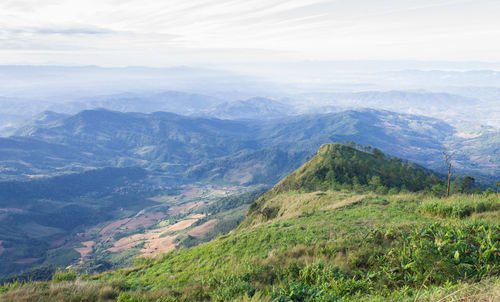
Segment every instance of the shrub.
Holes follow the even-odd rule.
[[[238,276],[231,274],[230,275],[219,277],[220,278],[215,277],[210,279],[208,283],[210,288],[212,288],[212,292],[210,294],[211,299],[214,301],[230,301],[239,296],[247,295],[252,297],[256,290],[252,283],[243,276]]]
[[[113,300],[117,298],[118,294],[118,293],[112,286],[108,285],[103,287],[99,290],[99,297],[103,299],[108,300],[113,299]]]
[[[262,215],[268,220],[272,219],[276,217],[280,209],[277,207],[267,207],[262,210]]]
[[[320,295],[320,290],[314,286],[310,286],[305,284],[294,282],[293,281],[282,285],[277,289],[273,289],[273,300],[281,302],[282,301],[313,301],[319,299]]]
[[[402,239],[395,242],[393,247],[383,258],[379,258],[380,270],[385,273],[378,276],[386,283],[394,287],[404,284],[412,286],[418,286],[424,283],[442,284],[448,280],[461,280],[480,279],[488,275],[500,273],[498,243],[500,231],[498,227],[492,227],[480,224],[444,225],[437,223],[424,226],[419,229],[404,234]]]
[[[139,302],[140,300],[135,296],[133,296],[127,293],[120,293],[120,295],[118,297],[117,302]]]
[[[75,281],[77,276],[75,272],[70,270],[65,272],[66,271],[57,270],[54,274],[52,278],[52,280],[57,282],[66,281]]]
[[[1,285],[0,286],[0,294],[1,294],[8,291],[19,287],[22,286],[23,283],[22,283],[18,281],[14,281],[16,282],[9,283],[5,283]]]

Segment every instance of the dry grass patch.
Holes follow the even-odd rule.
[[[433,291],[423,292],[414,299],[416,301],[428,301],[449,302],[454,301],[473,302],[477,301],[486,302],[491,302],[500,301],[500,279],[487,279],[480,282],[471,284],[465,283],[445,289],[438,289]]]
[[[50,283],[48,286],[44,283],[32,283],[4,293],[1,297],[1,302],[29,302],[33,301],[42,302],[93,302],[116,301],[117,298],[120,292],[120,288],[109,284],[90,281],[77,280],[75,281],[54,283]]]
[[[275,219],[284,220],[291,219],[310,214],[317,210],[334,210],[360,201],[366,197],[365,195],[354,195],[333,191],[318,192],[303,193],[293,192],[288,192],[277,195],[264,203],[260,208],[279,208],[279,211]]]

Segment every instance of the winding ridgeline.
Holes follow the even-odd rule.
[[[7,283],[0,287],[1,301],[340,301],[388,301],[448,301],[462,299],[469,301],[491,301],[500,298],[500,199],[499,193],[463,194],[457,188],[450,198],[442,198],[430,193],[442,190],[443,182],[430,171],[411,163],[387,156],[375,149],[355,148],[338,144],[329,144],[322,146],[313,158],[251,204],[246,218],[236,229],[209,242],[190,248],[182,248],[156,258],[139,258],[134,267],[95,275],[79,274],[69,271],[57,271],[50,282]]]

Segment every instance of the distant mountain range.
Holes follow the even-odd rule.
[[[282,118],[287,116],[296,114],[295,108],[291,105],[279,102],[268,98],[255,97],[245,100],[241,100],[230,102],[226,102],[218,105],[213,108],[203,111],[203,109],[199,115],[213,117],[221,119],[239,120],[240,119],[265,119]]]
[[[264,120],[306,114],[321,114],[338,112],[351,109],[370,108],[434,117],[458,126],[468,123],[484,124],[498,127],[500,122],[500,113],[497,109],[498,93],[493,90],[477,89],[456,90],[460,94],[424,91],[403,91],[399,90],[350,92],[320,92],[280,96],[275,98],[267,97],[236,98],[229,93],[228,95],[191,93],[177,91],[122,93],[106,95],[76,97],[60,100],[29,98],[31,99],[0,97],[0,135],[6,136],[14,134],[16,130],[38,118],[45,111],[52,111],[67,114],[75,114],[83,110],[104,109],[123,112],[153,113],[159,111],[169,112],[187,116],[208,117],[233,120]],[[477,97],[473,96],[477,90]]]
[[[341,108],[357,108],[362,107],[387,110],[403,113],[422,115],[438,118],[454,125],[459,125],[465,122],[474,122],[499,126],[498,120],[500,112],[496,109],[498,103],[498,99],[494,100],[474,97],[470,94],[464,96],[457,94],[440,92],[418,91],[408,91],[393,90],[389,91],[340,92],[312,93],[303,94],[304,110],[316,112],[323,112],[331,106],[335,106]]]
[[[51,175],[106,166],[122,167],[135,166],[161,171],[170,175],[199,178],[227,177],[220,171],[241,170],[247,171],[249,175],[242,178],[249,182],[258,181],[252,177],[259,174],[261,183],[272,183],[299,165],[323,143],[350,141],[379,148],[388,153],[411,160],[430,168],[440,169],[444,167],[441,152],[451,147],[456,155],[457,172],[497,176],[500,165],[497,156],[499,131],[485,131],[473,138],[457,136],[457,129],[438,119],[380,110],[361,109],[325,114],[302,115],[264,120],[241,120],[235,121],[201,117],[187,117],[171,113],[157,112],[149,114],[137,113],[124,113],[106,110],[87,110],[71,116],[47,112],[28,126],[23,127],[14,136],[0,139],[0,175],[7,177],[29,178],[33,175]],[[276,154],[287,154],[288,159],[282,160],[281,167],[276,166],[274,176],[266,175],[266,166],[273,165],[271,158],[276,158]],[[265,100],[254,100],[248,103],[239,103],[248,106]],[[483,141],[479,145],[472,147],[473,141]],[[227,110],[232,110],[230,106],[224,105]],[[272,110],[265,108],[271,115]]]

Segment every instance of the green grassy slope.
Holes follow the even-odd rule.
[[[215,301],[332,301],[347,300],[450,301],[454,299],[480,300],[500,298],[500,197],[498,193],[475,195],[456,194],[449,198],[435,197],[417,188],[412,192],[405,191],[392,194],[377,194],[372,190],[384,186],[400,190],[403,184],[385,180],[383,170],[398,166],[408,169],[407,185],[428,171],[389,159],[337,145],[328,145],[321,148],[315,157],[257,200],[250,208],[248,217],[237,229],[208,243],[187,249],[180,249],[155,259],[140,260],[135,267],[91,276],[76,276],[70,273],[59,272],[50,283],[9,284],[0,288],[2,301]],[[327,167],[327,173],[337,168],[330,159],[352,159],[353,154],[364,161],[373,161],[364,172],[372,180],[374,176],[380,178],[380,183],[365,183],[358,177],[359,187],[354,188],[353,181],[355,174],[344,173],[342,180],[318,177],[318,172]],[[343,167],[356,167],[355,160]],[[433,180],[425,178],[423,187]]]

